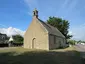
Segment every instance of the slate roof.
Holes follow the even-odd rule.
[[[41,24],[45,27],[49,34],[51,34],[61,37],[65,38],[65,36],[56,28],[45,22],[39,19],[38,19]]]

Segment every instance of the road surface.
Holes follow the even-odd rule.
[[[76,50],[80,52],[81,56],[81,57],[85,59],[85,45],[80,44],[76,44],[75,46]]]

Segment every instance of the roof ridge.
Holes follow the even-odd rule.
[[[45,22],[40,19],[38,19],[41,23],[48,31],[49,32],[52,34],[59,36],[61,36],[65,38],[65,37],[56,27],[52,26],[49,24]],[[58,33],[58,34],[57,35],[57,33]]]

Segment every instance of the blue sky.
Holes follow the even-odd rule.
[[[27,29],[32,19],[32,10],[33,12],[34,8],[37,8],[39,12],[39,18],[45,21],[47,20],[49,16],[53,16],[60,17],[69,21],[70,23],[70,27],[69,32],[74,36],[73,39],[80,40],[80,39],[85,40],[85,32],[84,34],[85,30],[85,0],[0,0],[0,25],[3,25],[8,28],[11,27],[13,27],[21,30],[24,31]],[[2,26],[1,27],[2,29]]]

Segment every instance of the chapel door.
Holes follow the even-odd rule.
[[[35,47],[36,38],[33,38],[32,43],[32,49],[36,48]]]

